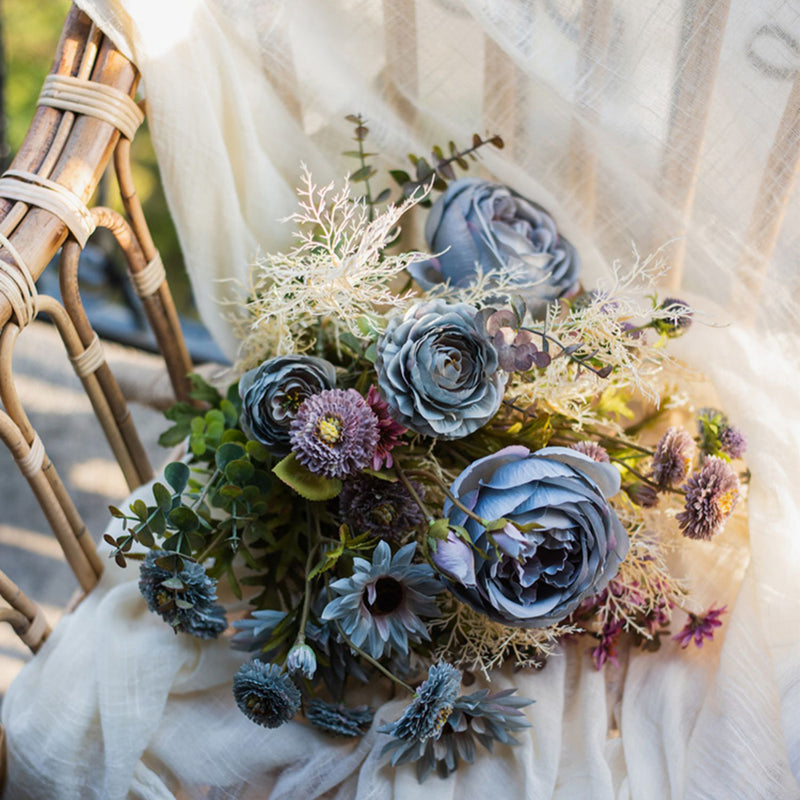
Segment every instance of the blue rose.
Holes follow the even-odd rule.
[[[297,355],[275,357],[264,362],[260,366],[245,373],[240,379],[239,392],[242,402],[240,422],[243,431],[250,438],[260,442],[275,456],[282,457],[291,451],[290,426],[299,408],[307,397],[335,387],[335,368],[327,361],[316,357]]]
[[[497,411],[502,401],[506,378],[498,369],[498,356],[493,344],[483,329],[476,309],[466,304],[447,304],[442,300],[415,305],[401,318],[392,318],[377,345],[376,369],[379,387],[394,419],[415,432],[443,439],[454,439],[466,436],[484,425]]]
[[[472,177],[453,181],[446,191],[434,204],[426,222],[425,233],[430,250],[441,255],[410,265],[408,270],[422,288],[428,290],[446,281],[456,287],[471,286],[478,272],[486,273],[500,270],[521,286],[519,293],[526,299],[534,315],[543,314],[547,302],[572,292],[577,288],[580,260],[573,246],[559,234],[553,219],[542,207],[518,195],[505,186]]]
[[[455,481],[450,491],[462,504],[484,520],[508,520],[504,528],[489,535],[484,526],[447,501],[443,509],[451,524],[465,527],[474,549],[456,549],[451,542],[434,555],[434,563],[449,579],[449,587],[456,597],[494,620],[507,625],[533,628],[544,627],[565,619],[586,598],[602,590],[617,571],[629,547],[628,535],[607,500],[620,490],[620,474],[612,465],[595,461],[574,450],[551,446],[532,453],[523,446],[509,446],[470,465]]]

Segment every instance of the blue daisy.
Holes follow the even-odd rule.
[[[428,564],[413,564],[416,543],[405,545],[392,557],[390,545],[382,540],[373,551],[372,563],[362,558],[354,559],[354,575],[333,582],[330,587],[338,596],[327,604],[322,614],[322,620],[336,621],[353,644],[376,658],[394,652],[407,655],[410,641],[430,640],[421,616],[431,618],[441,616],[434,597],[444,588]]]

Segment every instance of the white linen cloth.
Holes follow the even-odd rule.
[[[618,668],[595,672],[583,645],[568,646],[540,672],[499,675],[492,688],[513,684],[535,701],[519,748],[499,748],[444,782],[431,776],[421,791],[409,767],[391,771],[377,756],[384,741],[372,731],[360,744],[338,743],[296,722],[271,732],[254,726],[235,709],[229,683],[242,654],[173,634],[139,599],[134,572],[109,567],[100,585],[58,629],[11,687],[3,704],[9,759],[8,798],[324,798],[371,800],[434,798],[710,798],[800,798],[800,466],[797,275],[800,203],[791,201],[760,293],[746,282],[751,262],[742,257],[763,171],[772,157],[793,171],[796,157],[790,146],[769,155],[800,62],[800,19],[789,3],[643,1],[630,3],[483,0],[77,0],[142,70],[153,140],[203,318],[231,354],[235,347],[217,301],[238,291],[220,278],[244,278],[254,250],[284,247],[292,231],[277,221],[292,212],[301,159],[322,182],[353,168],[337,156],[350,147],[347,113],[362,112],[387,163],[399,167],[405,154],[453,139],[466,144],[473,131],[503,134],[507,148],[484,154],[485,171],[549,208],[584,257],[587,286],[635,242],[643,253],[677,235],[687,255],[678,297],[691,290],[699,304],[754,326],[695,327],[680,344],[687,360],[703,369],[715,385],[722,406],[749,438],[749,533],[733,526],[712,544],[688,545],[682,556],[699,603],[729,603],[722,632],[699,652],[682,651],[670,641],[656,654],[630,653]],[[708,107],[701,160],[682,165],[697,179],[691,218],[662,177],[663,164]],[[710,15],[721,38],[719,61],[687,58],[693,15]],[[581,9],[608,10],[606,33],[581,34]],[[588,175],[597,166],[594,215],[588,215],[580,177]],[[714,74],[707,104],[687,105],[686,93],[700,95]],[[377,721],[397,718],[402,700],[378,709]]]

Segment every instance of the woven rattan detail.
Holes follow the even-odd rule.
[[[78,242],[82,248],[96,227],[88,209],[78,196],[68,189],[53,181],[33,173],[17,170],[8,170],[0,179],[0,197],[23,202],[50,212],[60,219],[67,227]]]
[[[28,478],[34,477],[42,468],[44,462],[45,452],[44,446],[37,433],[35,434],[27,455],[16,461],[21,472]]]
[[[91,116],[102,120],[114,126],[128,139],[132,140],[145,115],[131,97],[111,86],[70,76],[50,74],[46,79],[37,104]]]
[[[13,269],[0,258],[0,292],[8,299],[19,327],[24,328],[35,318],[37,311],[37,299],[38,295],[34,280],[28,268],[17,249],[5,235],[0,234],[0,244],[11,254],[18,269]]]
[[[77,375],[82,378],[86,377],[96,371],[105,362],[105,354],[98,335],[95,333],[91,343],[81,354],[69,358]]]
[[[37,608],[36,614],[26,631],[19,635],[22,640],[34,653],[42,643],[42,639],[47,635],[49,628],[48,624],[41,609]]]
[[[165,269],[160,254],[157,253],[155,257],[150,261],[144,269],[137,273],[131,272],[131,279],[137,294],[141,297],[148,297],[156,293],[166,278]]]

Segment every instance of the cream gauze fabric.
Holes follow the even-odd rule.
[[[596,673],[583,644],[568,645],[540,671],[497,674],[492,689],[513,685],[537,702],[526,710],[531,726],[516,749],[500,746],[445,781],[431,776],[421,790],[409,766],[392,771],[378,756],[384,739],[374,728],[398,716],[403,705],[377,684],[370,699],[378,708],[373,731],[358,743],[334,741],[298,722],[270,731],[251,724],[234,706],[229,682],[244,657],[221,642],[202,643],[174,634],[143,606],[132,571],[109,566],[99,586],[59,627],[7,693],[2,716],[8,730],[9,798],[257,798],[363,800],[526,798],[534,799],[799,798],[800,768],[800,413],[798,407],[800,201],[792,191],[800,150],[800,18],[795,4],[765,0],[313,0],[77,0],[142,71],[149,120],[166,190],[203,318],[232,357],[236,348],[220,300],[240,296],[255,252],[286,247],[292,229],[278,221],[293,211],[302,160],[323,183],[354,167],[338,154],[351,148],[349,113],[362,113],[387,167],[403,168],[405,155],[451,139],[467,144],[473,132],[502,134],[508,146],[485,154],[479,169],[549,208],[584,258],[584,285],[592,286],[616,259],[630,262],[633,244],[643,255],[661,246],[675,266],[669,290],[706,311],[679,345],[683,358],[709,376],[721,404],[749,439],[749,524],[732,525],[713,543],[690,543],[675,557],[691,577],[696,611],[713,602],[729,604],[722,633],[699,651],[685,651],[668,641],[657,654],[622,653],[621,665]],[[673,629],[686,618],[676,610]]]

